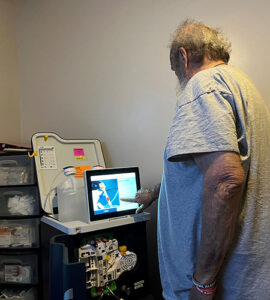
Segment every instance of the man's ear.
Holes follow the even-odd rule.
[[[189,61],[187,52],[185,48],[181,47],[180,46],[179,52],[184,61],[186,71],[188,71],[189,65]]]

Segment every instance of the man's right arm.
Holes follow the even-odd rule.
[[[136,195],[134,199],[120,199],[123,201],[130,202],[134,202],[140,204],[140,206],[137,210],[136,213],[141,213],[155,201],[157,200],[159,196],[160,188],[161,184],[156,184],[152,189],[146,188],[141,188],[136,194]]]

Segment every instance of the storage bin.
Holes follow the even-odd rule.
[[[6,156],[2,155],[0,157],[0,186],[17,185],[30,185],[35,183],[34,160],[26,155],[10,155]]]
[[[37,255],[33,254],[26,254],[22,253],[19,255],[0,255],[0,283],[35,284],[38,282]]]
[[[0,292],[0,299],[12,300],[16,299],[17,300],[38,300],[37,296],[37,292],[35,287],[9,287],[7,288],[2,288]]]
[[[32,186],[28,187],[22,186],[16,187],[10,187],[0,188],[0,217],[20,216],[24,216],[39,215],[40,213],[40,207],[39,203],[40,203],[38,190],[37,186]]]
[[[15,220],[0,220],[0,248],[35,248],[39,246],[39,219],[19,219]]]

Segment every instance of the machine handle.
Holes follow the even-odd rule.
[[[64,244],[53,242],[50,246],[50,300],[60,300],[64,299],[64,293],[68,290],[72,288],[73,290],[73,300],[86,300],[86,291],[85,264],[80,262],[76,263],[70,263],[63,261],[65,260],[64,251],[66,250]]]

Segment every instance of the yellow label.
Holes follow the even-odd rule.
[[[75,157],[75,160],[85,160],[85,157],[83,156],[79,156]]]

